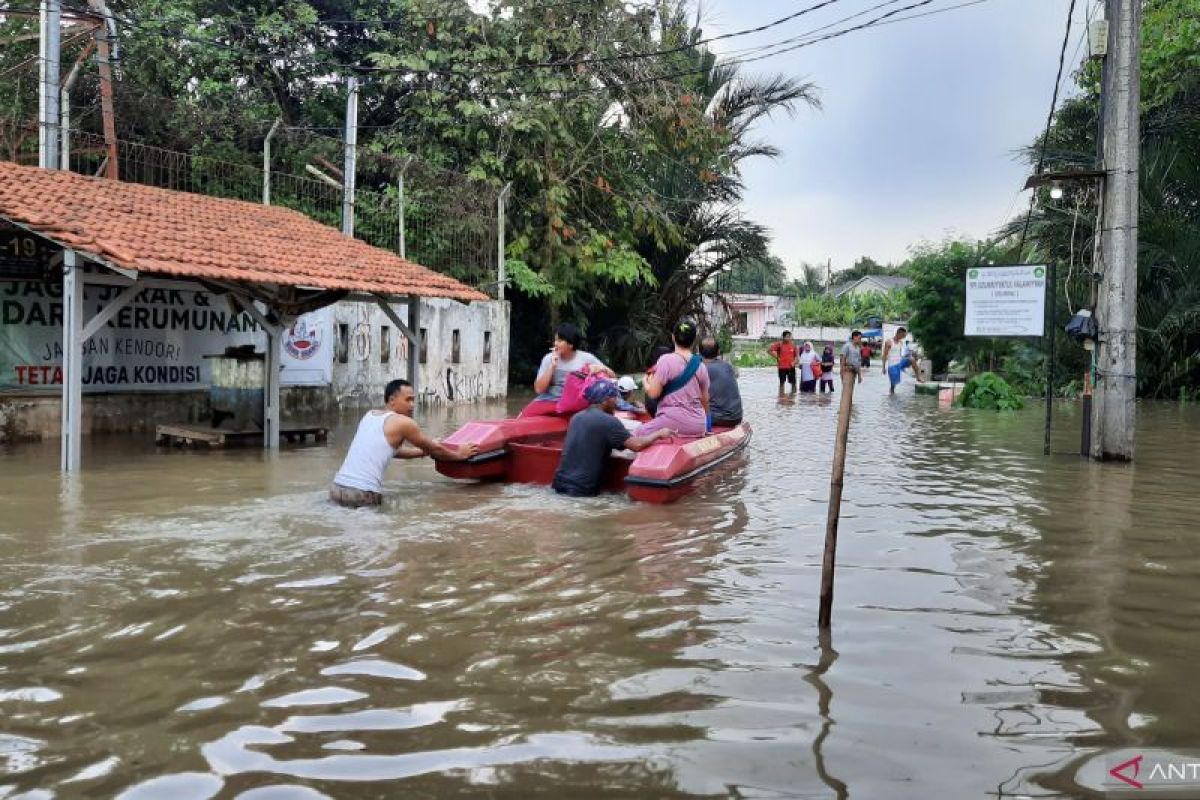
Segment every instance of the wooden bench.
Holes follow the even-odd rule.
[[[203,425],[177,424],[165,424],[156,426],[156,443],[160,445],[197,448],[202,447],[214,448],[261,445],[263,437],[262,431],[257,429],[241,430],[224,429]],[[306,427],[283,427],[280,432],[281,439],[289,443],[306,442],[310,435],[317,444],[327,442],[328,428],[316,426]]]

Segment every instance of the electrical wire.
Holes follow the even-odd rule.
[[[987,0],[973,0],[947,7],[901,17],[903,12],[928,5],[935,0],[921,0],[891,11],[860,24],[813,38],[815,34],[837,24],[899,1],[886,0],[873,7],[790,38],[748,49],[753,55],[720,62],[720,66],[732,66],[759,61],[872,27],[929,16],[979,4]],[[696,41],[684,46],[655,52],[622,54],[596,59],[583,59],[518,66],[482,71],[472,67],[468,73],[444,73],[449,77],[473,77],[483,74],[497,74],[519,72],[526,68],[539,68],[551,66],[577,66],[623,59],[648,58],[695,48],[705,43],[769,29],[838,0],[824,0],[819,3],[762,25]],[[508,87],[493,92],[472,92],[468,96],[475,99],[548,96],[568,98],[590,93],[616,91],[628,86],[645,85],[709,72],[710,67],[704,66],[641,78],[620,82],[608,82],[580,88],[563,88],[531,89]],[[246,57],[262,61],[279,61],[268,55],[249,51],[239,46],[199,37],[190,37],[178,31],[162,31],[161,35],[236,52]],[[316,59],[311,62],[327,68],[344,68],[367,74],[407,74],[424,76],[436,74],[436,70],[414,70],[407,68],[388,68],[366,67],[360,64],[328,64]],[[395,129],[396,124],[359,127],[365,129]],[[413,86],[415,90],[433,91],[427,87]],[[803,41],[782,47],[799,39]]]
[[[310,20],[281,19],[281,22],[294,26],[315,27],[361,27],[403,25],[454,20],[483,21],[490,19],[485,13],[468,10],[459,13],[419,14],[400,17],[391,17],[369,20],[344,17]],[[531,4],[517,8],[506,0],[491,10],[507,5],[511,10],[523,13],[566,8],[593,8],[597,0],[561,0],[554,2]],[[232,14],[220,17],[223,23],[236,27],[256,28],[268,19],[260,16]],[[156,17],[142,17],[142,19],[169,22],[178,22],[174,18],[160,16]]]
[[[1043,135],[1035,175],[1039,174],[1043,171],[1055,110],[1056,110],[1066,53],[1069,42],[1076,0],[1070,0],[1065,31],[1060,51],[1058,66],[1051,102]],[[1023,227],[1017,252],[1017,257],[1022,258],[1037,193],[1035,188],[1031,193],[1028,210]]]
[[[758,61],[869,28],[929,16],[979,4],[987,0],[972,0],[947,7],[900,17],[903,12],[928,5],[935,0],[920,0],[905,6],[891,11],[863,23],[822,36],[806,40],[779,50],[752,57],[721,62],[721,66],[732,66]],[[510,88],[503,91],[487,93],[476,93],[475,97],[505,97],[509,99],[519,99],[541,95],[551,95],[562,98],[597,92],[607,92],[618,91],[629,86],[642,85],[708,72],[708,67],[684,70],[621,82],[576,89],[553,89],[529,90]],[[342,131],[340,127],[287,126],[290,131]],[[398,122],[386,125],[360,126],[359,129],[393,130],[400,126]],[[853,18],[898,1],[886,0],[872,8],[849,16]],[[834,22],[800,35],[807,36],[829,28]],[[341,141],[334,137],[323,137],[336,141]],[[263,121],[263,127],[270,123]]]
[[[720,62],[722,67],[735,66],[760,61],[873,27],[928,16],[982,3],[987,0],[973,0],[942,9],[901,17],[896,15],[930,4],[936,0],[918,0],[905,6],[893,10],[860,24],[846,28],[757,55]],[[711,69],[708,65],[695,68],[679,70],[643,78],[638,78],[580,88],[566,88],[528,89],[521,87],[507,87],[499,91],[483,92],[473,92],[469,96],[474,99],[503,97],[511,99],[538,96],[553,96],[559,98],[567,98],[591,93],[615,91],[630,86],[644,85],[678,78],[707,73]],[[364,68],[359,65],[325,65],[329,67],[348,66],[366,74],[407,74],[415,72],[407,69]],[[360,126],[360,128],[392,128],[396,125]],[[417,90],[431,91],[425,87],[413,86]],[[422,75],[430,74],[433,70],[418,72]],[[773,49],[776,45],[765,45],[764,49]],[[473,71],[470,75],[479,75],[479,71]],[[516,67],[505,71],[517,71]],[[884,6],[896,0],[889,0]]]
[[[568,67],[585,67],[591,65],[641,59],[658,58],[691,50],[715,42],[765,32],[842,0],[821,0],[816,3],[761,25],[699,39],[673,47],[650,51],[622,53],[607,56],[526,63],[490,69],[480,69],[478,65],[450,65],[446,68],[464,67],[473,76],[511,73],[535,69],[562,69]],[[313,58],[310,62],[324,67],[360,70],[367,73],[390,73],[422,75],[432,71],[407,68],[391,68],[369,67],[359,64],[332,64]],[[206,38],[189,36],[177,30],[149,31],[167,37],[230,49],[239,50],[237,46]],[[146,30],[145,26],[140,24],[138,19],[114,13],[114,17],[131,28]],[[269,56],[245,52],[262,60],[270,60]],[[763,48],[772,47],[776,44],[767,44]]]

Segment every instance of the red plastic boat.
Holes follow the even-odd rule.
[[[558,465],[570,418],[554,416],[475,421],[468,423],[445,440],[447,444],[475,442],[479,452],[469,460],[458,462],[436,461],[437,472],[452,478],[550,485]],[[675,437],[658,442],[640,453],[612,453],[602,481],[602,491],[627,491],[631,499],[655,503],[670,503],[694,489],[695,482],[741,451],[749,443],[752,430],[747,422],[729,428],[716,427],[713,434],[703,437]]]

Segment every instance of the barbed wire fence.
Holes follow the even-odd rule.
[[[354,208],[354,237],[497,296],[498,188],[491,183],[434,165],[415,157],[375,153],[360,150]],[[197,153],[179,152],[128,140],[116,140],[119,180],[174,190],[253,202],[263,201],[264,174],[261,163],[244,163]],[[303,169],[314,177],[271,169],[269,179],[271,204],[296,210],[322,223],[339,227],[342,214],[342,173],[333,160],[340,160],[339,140],[285,131],[272,142],[272,163]],[[63,138],[70,171],[95,177],[104,173],[110,152],[103,135],[71,128]],[[0,118],[0,160],[38,164],[38,124],[11,118]]]

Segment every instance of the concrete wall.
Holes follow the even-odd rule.
[[[465,305],[449,300],[423,300],[419,323],[426,335],[426,360],[419,368],[418,389],[421,402],[435,404],[472,402],[507,395],[510,309],[508,303],[490,302]],[[335,349],[332,393],[339,406],[371,406],[380,404],[383,386],[391,379],[407,377],[407,364],[410,354],[407,340],[377,305],[362,303],[340,303],[335,308],[335,337],[339,345]],[[408,324],[407,306],[397,305],[394,310]],[[485,337],[490,338],[490,358],[484,361]],[[383,360],[385,326],[388,330],[387,362]],[[454,348],[456,330],[458,338],[457,359]]]
[[[152,433],[158,424],[181,423],[205,424],[211,421],[210,392],[202,390],[178,392],[138,392],[83,395],[82,428],[85,433]],[[56,395],[22,395],[0,394],[0,443],[56,438],[61,435],[61,419],[60,398]],[[319,424],[340,409],[329,387],[283,387],[281,393],[282,415],[285,424]],[[232,424],[225,420],[222,427],[231,428]]]
[[[105,394],[84,394],[82,408],[82,429],[86,433],[152,432],[158,424],[177,422],[197,423],[207,419],[209,414],[208,391],[188,391],[184,392],[148,392]],[[61,433],[61,407],[59,395],[18,395],[0,394],[0,443],[58,437]]]
[[[828,326],[816,326],[772,324],[766,327],[765,336],[771,339],[779,338],[784,330],[790,330],[795,340],[800,342],[811,341],[815,344],[819,342],[844,342],[849,338],[851,331],[850,327]]]

